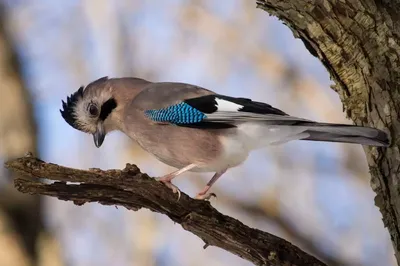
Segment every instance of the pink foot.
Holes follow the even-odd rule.
[[[169,176],[164,176],[166,177],[162,177],[158,179],[158,181],[163,183],[166,186],[173,191],[174,194],[178,193],[178,198],[177,200],[178,202],[181,196],[181,192],[178,187],[173,184],[172,184],[171,180]]]
[[[201,193],[201,192],[197,194],[195,198],[195,199],[202,200],[209,200],[213,197],[217,198],[215,197],[217,197],[215,193]]]

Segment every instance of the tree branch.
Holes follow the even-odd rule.
[[[177,201],[177,196],[161,183],[143,173],[134,165],[127,164],[126,168],[122,170],[110,170],[104,171],[99,169],[81,170],[69,168],[45,162],[33,157],[29,156],[6,162],[6,167],[19,173],[30,177],[37,178],[37,180],[15,179],[15,187],[23,193],[38,194],[56,197],[62,200],[73,201],[77,206],[89,202],[98,202],[104,205],[113,205],[122,206],[130,210],[136,211],[142,208],[146,208],[152,211],[166,215],[175,222],[180,224],[183,228],[199,237],[206,243],[205,247],[214,246],[224,249],[257,265],[312,265],[319,266],[325,264],[287,241],[273,235],[247,226],[235,219],[220,213],[207,202],[193,199],[183,193],[179,201]],[[49,185],[39,181],[39,177],[55,181]]]
[[[276,208],[268,206],[273,203],[266,204],[266,199],[264,199],[258,204],[247,203],[236,198],[225,194],[214,189],[215,193],[220,196],[223,195],[222,200],[220,198],[219,202],[228,205],[235,206],[235,209],[253,217],[257,217],[277,224],[279,227],[291,241],[299,245],[307,252],[317,257],[330,266],[334,266],[345,265],[349,266],[362,265],[359,263],[351,262],[338,258],[333,254],[328,254],[321,249],[321,245],[311,236],[309,236],[294,226],[294,221],[289,221],[282,216]],[[275,199],[270,199],[269,201],[277,200]]]

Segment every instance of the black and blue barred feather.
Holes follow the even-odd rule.
[[[204,113],[184,102],[169,106],[165,108],[159,109],[146,110],[145,113],[151,120],[158,122],[166,122],[176,124],[192,124],[201,122],[206,116]]]
[[[213,95],[209,95],[187,99],[180,103],[160,109],[145,110],[145,114],[152,120],[158,122],[165,122],[185,126],[205,127],[210,128],[210,123],[216,123],[216,128],[224,128],[235,127],[226,123],[219,123],[217,126],[217,121],[213,122],[207,121],[207,114],[212,114],[221,111],[216,100],[221,100],[234,103],[239,106],[237,112],[246,113],[267,114],[286,115],[284,112],[269,105],[261,102],[256,102],[246,98],[237,98],[217,94]]]

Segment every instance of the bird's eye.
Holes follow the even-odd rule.
[[[94,117],[98,116],[99,112],[97,106],[93,105],[95,104],[90,104],[88,108],[89,112],[90,115]]]

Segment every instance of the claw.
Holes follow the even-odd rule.
[[[171,181],[173,179],[177,176],[196,167],[198,165],[194,164],[190,164],[176,171],[166,175],[165,175],[157,180],[163,183],[169,188],[174,192],[172,193],[178,193],[178,198],[177,200],[178,202],[181,196],[181,192],[178,187],[172,184]]]
[[[214,193],[203,193],[205,194],[198,193],[195,198],[195,199],[202,200],[209,200],[213,197],[217,198],[216,194]]]
[[[178,202],[181,196],[181,192],[178,187],[173,184],[172,183],[171,181],[165,178],[161,178],[159,179],[158,180],[158,181],[163,183],[166,186],[173,191],[174,194],[178,193],[178,198],[177,200]]]

